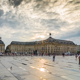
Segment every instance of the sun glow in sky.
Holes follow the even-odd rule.
[[[0,36],[4,42],[6,46],[10,44],[12,40],[13,41],[22,41],[20,42],[29,41],[35,41],[45,39],[49,37],[50,36],[46,34],[52,33],[52,37],[56,39],[66,40],[70,40],[79,45],[80,43],[80,0],[0,0]]]
[[[46,37],[44,35],[40,35],[41,39],[42,38]]]
[[[43,35],[35,34],[33,38],[31,39],[35,40],[36,38],[43,39],[46,37]]]

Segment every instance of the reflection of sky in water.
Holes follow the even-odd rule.
[[[44,68],[44,65],[43,64],[47,61],[44,59],[40,59],[40,63],[42,64],[38,64],[41,66],[37,67],[39,66],[35,67],[33,66],[29,66],[34,69],[36,69],[42,72],[50,72],[48,70]]]
[[[49,71],[44,68],[40,68],[40,71],[44,72],[48,72]]]
[[[41,76],[40,79],[44,80],[48,80],[47,79],[43,79]]]
[[[41,72],[50,72],[48,70],[43,67],[43,64],[41,68],[38,68],[34,66],[30,66],[31,68],[36,69]],[[48,80],[43,77],[40,77],[41,80]],[[21,68],[23,67],[18,67]],[[45,76],[47,75],[42,75]]]
[[[37,68],[33,66],[30,66],[30,67],[38,70],[42,72],[50,72],[48,70],[42,67],[43,68]]]
[[[45,69],[44,68],[40,68],[40,71],[45,72]]]
[[[41,59],[40,61],[41,63],[45,63],[46,62],[45,59]]]

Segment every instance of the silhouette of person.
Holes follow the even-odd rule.
[[[53,61],[55,61],[55,54],[53,54]]]
[[[10,68],[12,71],[12,66]]]

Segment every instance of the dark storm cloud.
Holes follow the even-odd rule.
[[[9,2],[9,4],[13,5],[15,7],[19,6],[23,1],[26,3],[27,6],[27,3],[36,2],[34,3],[36,4],[32,5],[34,10],[38,10],[47,11],[45,10],[47,6],[48,7],[50,8],[54,7],[55,7],[55,4],[56,4],[56,7],[58,5],[60,5],[64,2],[66,2],[65,6],[63,7],[66,7],[70,5],[78,5],[80,4],[80,0],[74,0],[68,1],[70,0],[65,0],[62,2],[61,0],[61,2],[58,0],[53,0],[51,3],[51,0],[44,0],[46,1],[42,0],[8,0]],[[50,5],[50,4],[54,5],[52,7]],[[73,6],[75,7],[77,6]],[[56,3],[59,3],[57,4]],[[78,6],[78,8],[79,8],[79,7]]]
[[[10,5],[13,5],[15,7],[19,6],[22,2],[22,1],[26,1],[24,2],[27,3],[31,2],[31,0],[8,0]]]
[[[75,2],[73,1],[68,1],[69,4],[70,2],[70,4]]]
[[[9,0],[9,3],[12,5],[16,6],[20,5],[23,0]]]
[[[0,15],[1,17],[4,13],[4,11],[0,9]]]
[[[48,6],[50,5],[48,4],[52,2],[49,0],[44,0],[46,1],[42,0],[8,0],[10,5],[14,5],[12,6],[17,7],[18,6],[24,1],[26,4],[31,2],[35,2],[35,5],[32,5],[34,10],[43,10]],[[52,4],[53,2],[53,6],[58,0],[53,0]]]

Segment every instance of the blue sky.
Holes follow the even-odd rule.
[[[52,32],[52,37],[56,39],[67,40],[73,41],[75,44],[80,45],[80,0],[0,0],[0,35],[6,46],[10,44],[12,40],[13,41],[19,41],[23,42],[32,41],[42,40],[48,38],[50,32],[51,34]]]

